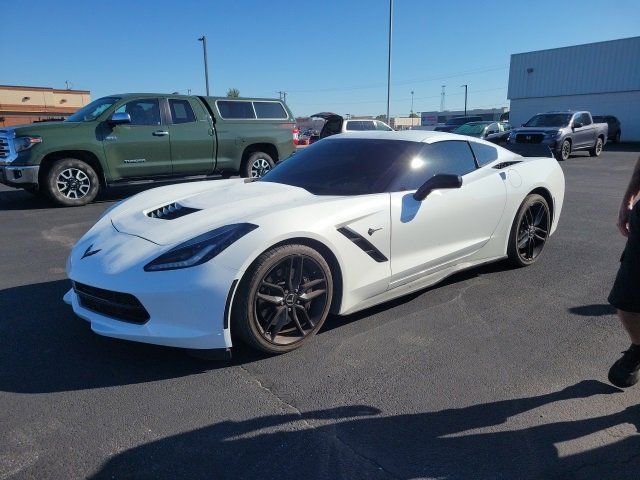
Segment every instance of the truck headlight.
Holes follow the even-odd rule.
[[[194,238],[175,247],[160,256],[145,266],[144,270],[149,272],[187,268],[205,263],[216,256],[229,246],[245,235],[257,228],[257,225],[246,223],[234,224],[221,227]]]
[[[42,142],[42,138],[38,137],[22,136],[14,138],[14,143],[15,151],[18,152],[30,149],[34,145]]]

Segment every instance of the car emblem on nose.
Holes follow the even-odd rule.
[[[91,249],[93,245],[90,245],[85,251],[81,258],[82,259],[96,254],[100,252],[101,250],[102,249],[91,250]]]
[[[526,140],[531,140],[531,136],[527,135],[529,136],[526,136]]]

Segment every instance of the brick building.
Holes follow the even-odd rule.
[[[65,118],[90,102],[90,92],[85,90],[57,89],[46,87],[14,86],[0,85],[0,127],[21,124],[25,124],[42,121],[61,120]]]

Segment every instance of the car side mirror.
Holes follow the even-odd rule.
[[[128,113],[120,112],[116,112],[118,113],[113,113],[111,117],[108,119],[109,123],[113,125],[126,124],[130,124],[131,122],[131,118],[129,114]]]
[[[574,128],[579,128],[583,127],[583,124],[580,122],[574,122],[573,127]]]
[[[437,174],[430,178],[422,185],[418,189],[414,194],[413,197],[416,201],[423,201],[432,191],[442,189],[456,189],[461,187],[463,182],[461,176],[449,174]]]

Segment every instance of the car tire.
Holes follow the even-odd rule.
[[[50,167],[45,176],[44,187],[49,197],[57,204],[61,206],[82,206],[87,204],[94,200],[99,190],[99,179],[94,169],[87,163],[81,160],[73,158],[65,158],[57,161]]]
[[[537,261],[545,246],[551,226],[551,217],[548,203],[545,198],[537,194],[529,194],[522,203],[513,221],[510,233],[507,252],[509,262],[516,267],[523,267],[531,265]]]
[[[558,161],[564,161],[569,159],[571,152],[571,141],[567,139],[562,142],[560,150],[555,152],[556,154],[555,156]]]
[[[246,158],[242,165],[241,175],[246,178],[260,178],[274,167],[275,163],[271,156],[263,152],[258,151],[253,153]]]
[[[231,315],[232,331],[242,341],[252,347],[268,354],[279,354],[288,352],[298,348],[307,343],[319,330],[328,316],[333,294],[333,280],[330,268],[326,260],[319,252],[308,246],[299,244],[288,244],[282,246],[274,247],[261,254],[243,276],[234,299]]]
[[[595,144],[594,148],[590,149],[589,152],[590,156],[594,157],[598,157],[601,153],[603,148],[603,139],[599,137],[598,137]]]

